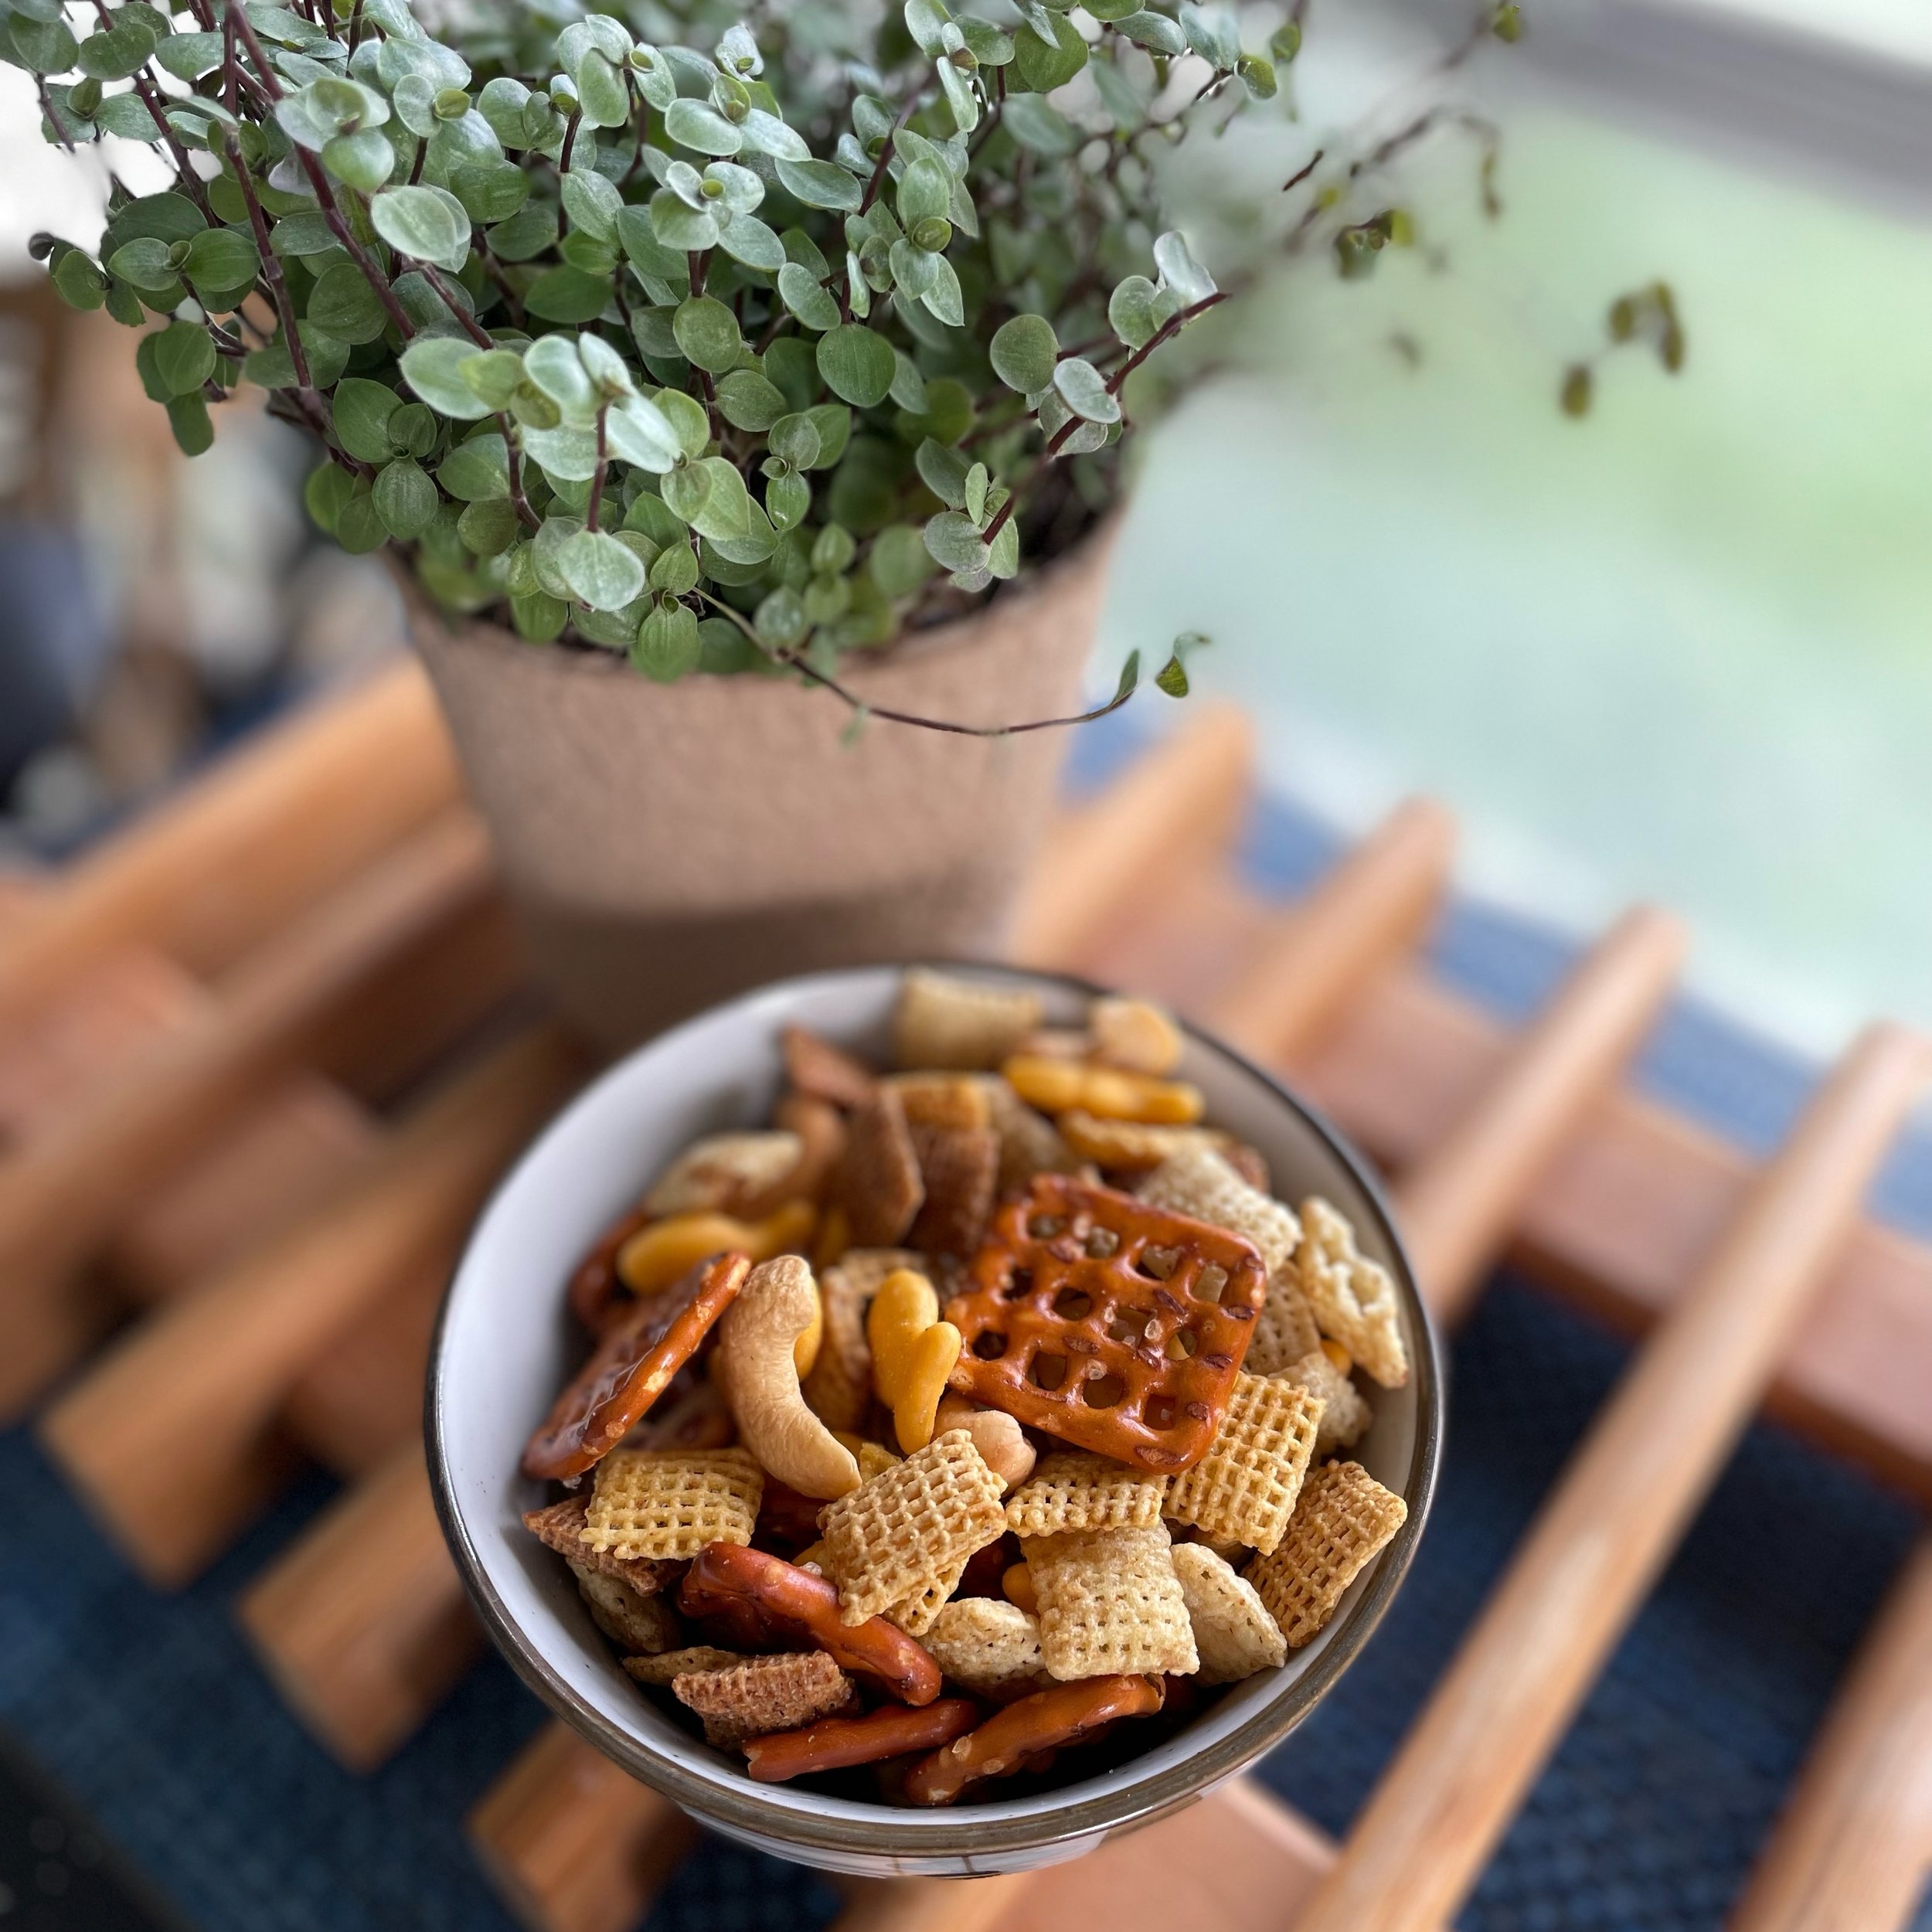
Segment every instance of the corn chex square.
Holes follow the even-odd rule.
[[[895,1063],[903,1069],[978,1070],[998,1067],[1040,1022],[1044,1004],[1036,993],[915,968],[907,971],[903,978],[893,1020],[893,1049]]]
[[[881,1612],[887,1620],[912,1637],[923,1638],[958,1587],[971,1558],[970,1555],[960,1556],[922,1588]]]
[[[1275,1548],[1287,1532],[1314,1450],[1322,1406],[1319,1399],[1294,1383],[1238,1372],[1226,1413],[1208,1452],[1196,1466],[1172,1479],[1163,1509],[1168,1518],[1196,1526],[1212,1537],[1235,1540],[1265,1553]]]
[[[1250,1372],[1264,1376],[1278,1373],[1319,1346],[1320,1332],[1312,1311],[1304,1293],[1297,1267],[1292,1264],[1270,1274],[1264,1299],[1257,1317],[1253,1338],[1242,1366]]]
[[[1216,1151],[1198,1145],[1179,1149],[1165,1160],[1139,1185],[1139,1197],[1155,1205],[1237,1233],[1253,1244],[1270,1278],[1287,1264],[1301,1239],[1301,1227],[1293,1210],[1244,1182]]]
[[[628,1657],[622,1660],[624,1668],[635,1681],[665,1686],[680,1676],[714,1670],[733,1668],[747,1661],[743,1655],[710,1645],[699,1645],[653,1655]]]
[[[1256,1557],[1245,1572],[1291,1649],[1308,1643],[1318,1633],[1356,1576],[1390,1541],[1406,1518],[1406,1503],[1352,1461],[1323,1464],[1308,1478],[1287,1536],[1273,1552]]]
[[[1347,1372],[1337,1366],[1323,1349],[1318,1347],[1274,1373],[1281,1379],[1298,1384],[1321,1400],[1323,1405],[1314,1452],[1317,1459],[1329,1456],[1337,1447],[1350,1447],[1366,1432],[1374,1417],[1371,1407]]]
[[[999,1701],[1029,1694],[1051,1685],[1041,1655],[1038,1620],[1017,1606],[1003,1600],[974,1597],[944,1604],[921,1639],[946,1677],[967,1691]]]
[[[730,1668],[680,1675],[672,1681],[673,1695],[702,1718],[707,1743],[726,1750],[757,1736],[798,1728],[844,1708],[854,1698],[853,1682],[825,1651],[815,1651],[746,1658]]]
[[[1201,1663],[1196,1680],[1204,1684],[1232,1683],[1285,1661],[1287,1643],[1255,1589],[1220,1556],[1202,1543],[1175,1545],[1171,1555],[1187,1608]]]
[[[1040,1651],[1048,1674],[1061,1681],[1113,1674],[1155,1673],[1192,1674],[1199,1662],[1185,1603],[1172,1563],[1168,1532],[1163,1523],[1150,1526],[1072,1531],[1024,1541],[1022,1546],[1038,1601]]]
[[[1305,1239],[1297,1260],[1301,1287],[1321,1332],[1341,1343],[1372,1379],[1385,1387],[1399,1387],[1407,1380],[1408,1365],[1396,1291],[1387,1270],[1358,1252],[1353,1229],[1345,1218],[1321,1197],[1311,1197],[1301,1204]]]
[[[957,1428],[938,1435],[922,1448],[828,1505],[820,1516],[829,1573],[840,1589],[842,1621],[851,1626],[922,1595],[954,1572],[954,1566],[1005,1532],[1003,1483],[981,1458],[967,1431]]]
[[[1007,1500],[1007,1526],[1021,1537],[1039,1537],[1069,1530],[1151,1526],[1159,1522],[1169,1478],[1151,1475],[1111,1458],[1083,1451],[1049,1454],[1041,1460],[1031,1478]]]
[[[750,1454],[740,1447],[710,1451],[619,1449],[597,1464],[594,1489],[587,1509],[583,1542],[588,1550],[612,1552],[624,1558],[691,1559],[714,1541],[749,1544],[762,1498],[764,1473]]]

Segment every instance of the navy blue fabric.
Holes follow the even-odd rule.
[[[331,1492],[319,1477],[304,1483],[200,1583],[172,1598],[147,1591],[98,1537],[24,1432],[0,1436],[0,1719],[202,1932],[510,1932],[463,1845],[461,1816],[541,1720],[538,1707],[493,1656],[382,1773],[352,1778],[309,1740],[257,1671],[231,1617],[234,1594],[310,1521]],[[1461,1922],[1472,1932],[1706,1932],[1721,1921],[1859,1634],[1914,1532],[1913,1514],[1895,1497],[1776,1428],[1754,1428],[1501,1849]],[[1495,1285],[1454,1347],[1449,1453],[1435,1514],[1410,1580],[1376,1642],[1309,1723],[1262,1768],[1265,1781],[1329,1830],[1342,1832],[1424,1699],[1566,1454],[1628,1359],[1622,1343],[1506,1277]],[[1641,1070],[1651,1090],[1755,1151],[1774,1143],[1815,1073],[1713,1015],[1685,1008],[1660,1029]],[[835,1894],[817,1875],[710,1841],[681,1869],[652,1915],[652,1932],[810,1932],[833,1916]],[[1559,938],[1480,907],[1458,906],[1432,944],[1435,968],[1467,995],[1512,1019],[1534,1009],[1572,955]],[[1257,811],[1244,858],[1258,886],[1284,894],[1302,888],[1333,857],[1337,840],[1307,816],[1272,802]],[[1893,1219],[1932,1233],[1932,1165],[1922,1140],[1893,1163],[1880,1201]],[[1132,747],[1131,731],[1100,730],[1081,740],[1076,781],[1101,776]]]

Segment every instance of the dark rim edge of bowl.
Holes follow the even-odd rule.
[[[437,1517],[466,1591],[498,1651],[543,1703],[629,1773],[699,1815],[759,1843],[790,1845],[799,1852],[893,1858],[906,1872],[950,1871],[981,1855],[994,1861],[1073,1838],[1100,1838],[1138,1828],[1182,1808],[1253,1763],[1298,1727],[1367,1645],[1405,1578],[1433,1503],[1442,1451],[1445,1385],[1440,1340],[1378,1179],[1347,1137],[1273,1074],[1201,1027],[1181,1019],[1182,1032],[1256,1080],[1326,1142],[1369,1200],[1392,1258],[1421,1345],[1415,1362],[1417,1433],[1405,1492],[1408,1516],[1378,1560],[1374,1576],[1318,1658],[1276,1699],[1219,1740],[1141,1784],[1097,1791],[1059,1812],[974,1824],[975,1812],[917,1813],[883,1805],[859,1828],[845,1820],[789,1813],[773,1818],[764,1794],[741,1774],[706,1778],[649,1754],[625,1731],[584,1702],[522,1633],[497,1594],[455,1507],[444,1451],[438,1386],[453,1289],[475,1233],[529,1155],[529,1146],[495,1184],[478,1210],[438,1310],[426,1372],[424,1427],[428,1471]],[[753,986],[672,1025],[608,1064],[545,1124],[543,1134],[630,1060],[740,1002],[866,972],[919,968],[1056,985],[1094,998],[1111,990],[1077,975],[978,960],[886,961],[825,968]],[[911,1821],[928,1818],[963,1827],[943,1845]],[[873,1844],[855,1842],[859,1831],[875,1835]]]

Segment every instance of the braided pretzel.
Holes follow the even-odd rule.
[[[981,1715],[982,1707],[967,1698],[942,1699],[919,1709],[886,1705],[859,1717],[830,1717],[790,1732],[770,1733],[746,1741],[748,1774],[757,1781],[776,1782],[934,1750],[971,1731]]]
[[[1163,1475],[1189,1468],[1206,1453],[1225,1415],[1267,1287],[1266,1270],[1253,1245],[1233,1233],[1060,1174],[1038,1175],[1026,1194],[1004,1203],[971,1266],[972,1287],[948,1302],[946,1315],[962,1332],[963,1342],[951,1385],[983,1403],[1092,1451]]]
[[[1054,1686],[1009,1704],[979,1728],[944,1747],[910,1768],[904,1781],[903,1794],[910,1802],[928,1806],[951,1803],[974,1784],[1025,1769],[1041,1754],[1089,1740],[1100,1730],[1121,1719],[1154,1713],[1162,1709],[1165,1691],[1162,1679],[1138,1675],[1115,1675],[1093,1678]]]
[[[872,1677],[908,1706],[928,1706],[937,1697],[942,1681],[939,1667],[923,1647],[879,1615],[852,1627],[841,1623],[838,1590],[829,1580],[748,1546],[719,1542],[708,1545],[692,1563],[679,1588],[679,1607],[689,1617],[720,1619],[737,1641],[759,1647],[800,1638],[828,1654],[844,1669]]]
[[[522,1472],[536,1479],[580,1476],[619,1444],[664,1391],[740,1291],[751,1264],[743,1253],[728,1253],[694,1268],[678,1286],[643,1300],[607,1332],[577,1377],[566,1388],[523,1451]]]
[[[615,1319],[621,1319],[628,1297],[617,1270],[617,1259],[623,1247],[653,1218],[641,1206],[626,1212],[605,1231],[572,1275],[567,1294],[569,1305],[583,1327],[594,1335],[601,1335]]]

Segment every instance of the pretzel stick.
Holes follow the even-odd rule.
[[[1838,1694],[1789,1803],[1730,1921],[1728,1932],[1898,1932],[1910,1922],[1932,1864],[1932,1543],[1921,1543],[1906,1561]]]
[[[1862,1194],[1928,1070],[1925,1046],[1900,1029],[1870,1029],[1842,1060],[1677,1308],[1660,1327],[1609,1402],[1356,1824],[1341,1860],[1299,1920],[1301,1932],[1426,1932],[1451,1918],[1618,1636],[1641,1601],[1743,1427],[1824,1264],[1852,1224]]]
[[[466,1672],[483,1645],[469,1607],[444,1552],[413,1534],[415,1521],[434,1512],[420,1441],[408,1442],[315,1522],[298,1543],[243,1595],[237,1611],[264,1667],[283,1696],[345,1767],[362,1772],[380,1764]],[[369,1642],[372,1606],[380,1606],[379,1641]]]
[[[1645,906],[1626,913],[1574,968],[1549,1005],[1516,1038],[1477,1100],[1396,1189],[1397,1219],[1405,1245],[1434,1313],[1450,1322],[1464,1312],[1536,1181],[1592,1103],[1611,1085],[1649,1029],[1673,982],[1684,949],[1683,929],[1672,916]]]
[[[1209,1009],[1209,1023],[1214,1030],[1265,1060],[1284,1058],[1321,1035],[1376,970],[1410,948],[1432,914],[1447,878],[1454,845],[1455,822],[1446,808],[1434,801],[1416,798],[1398,806],[1369,836],[1345,853],[1305,896],[1277,914],[1266,944]]]
[[[277,1415],[308,1366],[383,1293],[454,1255],[481,1197],[502,1168],[583,1070],[577,1052],[549,1029],[538,1029],[511,1042],[432,1096],[327,1200],[204,1287],[169,1304],[101,1361],[46,1413],[41,1431],[48,1449],[145,1576],[164,1586],[193,1576],[253,1514],[274,1478],[260,1454]]]
[[[641,1924],[665,1879],[696,1838],[696,1826],[668,1800],[634,1779],[560,1722],[549,1722],[493,1784],[469,1815],[468,1832],[484,1870],[512,1910],[533,1932],[629,1932]]]
[[[125,946],[146,944],[198,974],[217,971],[269,938],[304,905],[350,878],[397,838],[455,801],[458,780],[424,675],[409,661],[311,706],[235,753],[55,879],[0,948],[0,1036],[58,994],[90,964]]]
[[[1247,801],[1253,764],[1252,727],[1243,715],[1230,706],[1207,706],[1153,748],[1093,801],[1076,808],[1050,831],[1028,879],[1012,924],[1009,955],[1019,962],[1049,968],[1078,961],[1098,930],[1126,905],[1144,902],[1148,878],[1192,855],[1219,849],[1226,842]]]

